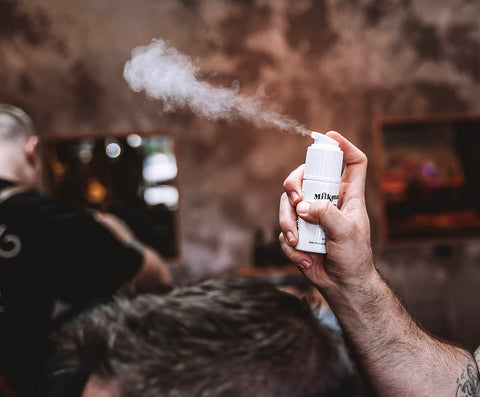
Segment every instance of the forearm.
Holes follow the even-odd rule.
[[[140,292],[154,292],[170,288],[172,283],[172,278],[168,266],[154,249],[142,243],[134,238],[127,241],[127,245],[134,249],[142,255],[142,263],[138,272],[128,283],[125,287],[128,289],[133,289]]]
[[[367,162],[366,155],[335,131],[326,134],[337,141],[344,154],[345,168],[340,185],[338,207],[325,200],[315,200],[311,202],[301,202],[304,171],[302,165],[293,171],[284,182],[285,194],[280,198],[279,219],[282,232],[279,237],[282,248],[286,255],[325,296],[340,322],[373,386],[381,396],[441,396],[478,396],[478,370],[472,356],[463,350],[435,339],[418,327],[400,302],[378,274],[373,266],[370,239],[370,226],[365,205],[365,185]],[[312,254],[295,249],[298,239],[297,216],[312,224],[319,224],[325,232],[328,255]]]
[[[138,239],[130,228],[124,221],[112,214],[106,213],[95,212],[94,216],[97,222],[104,226],[114,237],[124,245],[140,254],[142,262],[137,274],[121,288],[125,290],[134,290],[142,292],[154,292],[160,290],[167,289],[171,286],[172,278],[168,266],[155,250]]]
[[[172,278],[167,265],[154,249],[145,245],[143,248],[143,262],[142,267],[138,275],[134,281],[138,289],[142,291],[156,291],[170,288],[171,286]]]
[[[479,396],[478,370],[472,356],[462,349],[442,342],[430,336],[416,324],[396,296],[376,272],[372,272],[368,279],[355,286],[343,286],[339,288],[331,288],[323,292],[341,324],[373,386],[380,396]]]

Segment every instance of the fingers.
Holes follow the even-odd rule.
[[[361,194],[363,197],[367,168],[367,157],[363,152],[340,134],[334,131],[330,131],[325,134],[339,143],[340,147],[344,154],[343,157],[346,167],[342,177],[342,182],[352,185],[354,189],[348,191],[355,194]]]
[[[314,202],[303,201],[298,204],[296,208],[297,214],[306,221],[313,224],[319,224],[324,230],[328,238],[335,241],[340,241],[349,236],[350,228],[350,223],[343,213],[334,205],[330,201],[324,200],[312,201]]]
[[[290,174],[285,180],[283,184],[284,189],[292,206],[296,206],[300,202],[302,198],[302,182],[304,174],[304,165],[301,165]]]
[[[343,153],[343,158],[346,167],[342,176],[342,182],[348,185],[348,188],[342,191],[340,195],[342,202],[348,201],[354,197],[364,197],[365,184],[367,169],[367,158],[365,154],[348,140],[336,131],[330,131],[325,134],[338,142]],[[302,182],[304,174],[304,165],[301,165],[290,174],[285,180],[283,186],[292,206],[296,206],[302,199]]]
[[[312,258],[308,253],[301,251],[296,250],[295,248],[287,244],[287,242],[283,233],[281,233],[279,237],[280,244],[283,251],[287,257],[291,262],[304,269],[309,269],[312,265]]]
[[[297,215],[295,211],[295,207],[292,206],[286,193],[283,193],[281,197],[279,211],[279,222],[281,230],[286,239],[287,243],[292,247],[296,245],[298,241],[297,220]]]

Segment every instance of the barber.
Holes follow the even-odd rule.
[[[0,105],[0,372],[18,396],[32,396],[39,380],[42,366],[49,352],[48,334],[51,328],[51,315],[53,304],[56,300],[61,299],[81,305],[110,296],[123,286],[140,290],[154,291],[170,285],[171,279],[168,268],[154,250],[138,242],[128,228],[117,219],[108,215],[99,216],[97,220],[87,213],[41,194],[42,186],[42,159],[39,153],[39,139],[36,135],[30,117],[20,109],[9,105]]]
[[[471,355],[466,351],[430,335],[416,324],[405,308],[375,268],[371,250],[369,221],[366,209],[364,192],[368,158],[362,152],[346,139],[336,132],[328,132],[328,136],[336,140],[344,153],[345,169],[342,178],[338,208],[328,201],[301,201],[303,170],[303,165],[292,172],[284,182],[285,193],[281,197],[279,214],[281,230],[280,242],[286,255],[325,297],[336,315],[358,358],[376,391],[382,396],[457,396],[480,396],[478,367]],[[297,215],[311,223],[318,224],[325,230],[327,238],[327,255],[306,253],[295,249],[298,239],[296,224]]]

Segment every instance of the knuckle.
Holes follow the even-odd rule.
[[[288,229],[288,226],[289,224],[284,217],[281,216],[279,220],[279,225],[281,230],[284,231]],[[283,235],[283,232],[282,233]]]
[[[289,191],[292,190],[293,187],[291,178],[289,177],[288,177],[284,180],[283,184],[283,188],[285,191]],[[285,192],[284,194],[286,195]]]
[[[331,209],[333,205],[334,204],[330,201],[326,200],[324,200],[324,205],[325,211],[327,211]]]
[[[320,218],[324,216],[327,211],[328,213],[329,207],[331,204],[329,201],[325,200],[321,200],[314,202],[313,212],[316,217]]]
[[[368,161],[368,159],[365,153],[361,152],[360,157],[360,162],[363,164],[367,165]]]

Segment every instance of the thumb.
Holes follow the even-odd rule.
[[[337,241],[348,235],[349,229],[349,222],[343,213],[332,203],[326,200],[316,200],[312,202],[306,201],[300,202],[296,208],[297,215],[309,223],[318,224],[323,228],[327,236],[332,240]]]

